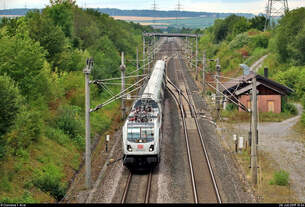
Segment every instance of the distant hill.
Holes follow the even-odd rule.
[[[182,17],[198,17],[202,16],[205,17],[209,17],[224,18],[233,14],[234,13],[223,13],[203,12],[182,11],[173,11],[175,10],[169,11],[164,11],[144,10],[124,10],[109,8],[102,8],[97,10],[101,11],[100,12],[108,14],[111,16],[134,16],[155,17],[177,17],[175,16]],[[255,16],[255,15],[248,13],[235,13],[235,14],[240,16],[251,17]]]
[[[19,15],[24,15],[29,11],[34,10],[38,10],[36,9],[24,9],[20,8],[22,9],[12,9],[0,10],[0,15],[16,15],[21,16]]]
[[[249,18],[254,16],[253,14],[247,13],[223,13],[203,12],[199,12],[183,11],[177,12],[179,11],[165,11],[143,10],[123,10],[111,8],[99,8],[101,9],[96,9],[101,12],[107,14],[111,16],[133,16],[154,17],[177,17],[175,16],[182,17],[207,17],[220,18],[224,18],[233,14],[239,15],[240,16],[244,16]],[[9,9],[5,10],[0,10],[0,15],[24,15],[29,11],[35,9]]]

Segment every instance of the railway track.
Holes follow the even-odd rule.
[[[175,70],[178,80],[177,86],[171,81],[167,79],[168,84],[167,85],[168,90],[175,100],[180,110],[186,145],[191,178],[192,187],[194,200],[194,203],[222,203],[221,197],[218,188],[214,174],[211,164],[204,141],[196,115],[196,110],[193,104],[192,99],[185,80],[182,70],[178,69],[182,69],[182,65],[177,65],[177,60],[172,59],[171,61],[175,61]]]
[[[151,189],[152,175],[152,171],[150,171],[148,175],[138,175],[134,174],[131,172],[129,172],[123,193],[121,201],[121,204],[128,203],[133,203],[137,202],[141,203],[145,203],[145,204],[149,203],[150,199]],[[142,179],[143,181],[143,177],[147,177],[146,180],[146,184],[145,191],[140,192],[141,188],[134,186],[138,186],[141,181]],[[142,199],[140,198],[141,196],[142,198]],[[142,193],[142,197],[141,195]]]

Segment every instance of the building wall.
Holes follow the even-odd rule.
[[[281,96],[279,95],[258,95],[258,108],[259,112],[268,112],[269,107],[270,108],[274,108],[274,113],[280,113],[281,111]],[[243,95],[239,97],[239,101],[246,106],[246,107],[251,109],[250,96],[248,95]],[[239,111],[243,111],[240,107],[239,110]],[[273,104],[271,103],[269,102],[273,102]]]

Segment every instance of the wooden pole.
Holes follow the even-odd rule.
[[[196,57],[195,64],[196,74],[195,79],[198,80],[198,35],[196,35],[196,51],[195,55]]]
[[[136,67],[138,78],[137,76],[137,81],[139,81],[139,50],[137,46],[136,51]]]
[[[202,65],[203,65],[202,69],[202,73],[203,85],[203,95],[205,95],[205,77],[206,63],[206,54],[204,50],[203,55],[203,60]]]
[[[146,47],[145,49],[146,45],[145,46],[146,42],[145,44],[145,37],[143,33],[143,73],[144,75],[146,71],[145,70],[145,61],[146,63],[145,58],[146,58],[145,55],[145,51]]]
[[[251,125],[252,130],[251,151],[251,167],[252,181],[255,186],[257,183],[257,147],[256,143],[257,131],[257,97],[256,78],[256,74],[254,71],[254,76],[252,80],[252,127]]]

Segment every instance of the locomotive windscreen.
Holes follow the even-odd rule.
[[[135,108],[136,108],[142,105],[146,105],[147,104],[154,108],[158,108],[158,104],[153,100],[151,99],[147,100],[143,100],[141,99],[139,100],[135,103],[134,109]]]
[[[141,142],[145,143],[148,142],[152,142],[154,139],[154,128],[148,127],[130,128],[132,127],[128,128],[127,140],[131,142]]]

